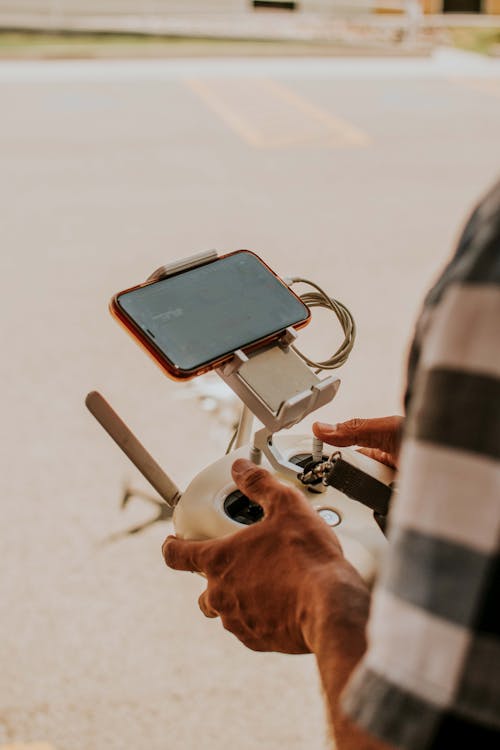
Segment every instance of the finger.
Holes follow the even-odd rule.
[[[245,630],[240,629],[237,622],[226,621],[223,622],[224,628],[233,634],[244,646],[253,651],[260,652],[264,652],[274,650],[278,650],[272,648],[260,639],[250,634]]]
[[[232,470],[232,476],[238,488],[251,500],[257,503],[263,507],[267,515],[278,507],[283,499],[285,494],[293,494],[293,490],[287,488],[280,482],[268,471],[245,459],[238,459],[233,463]]]
[[[163,556],[167,565],[172,568],[177,570],[197,572],[206,572],[207,564],[209,560],[212,542],[210,541],[200,541],[184,540],[174,536],[168,536],[163,544],[162,549]]]
[[[378,449],[372,448],[360,448],[358,452],[371,458],[392,468],[396,468],[392,455],[384,451]]]
[[[230,632],[234,635],[248,648],[255,651],[265,651],[270,649],[266,648],[263,639],[254,633],[240,617],[231,616],[223,614],[221,617],[221,621],[224,629]]]
[[[386,445],[388,441],[392,441],[401,421],[400,417],[387,417],[367,419],[352,419],[336,425],[331,425],[317,422],[312,425],[315,436],[332,445],[340,447],[354,445],[359,445],[365,447],[380,448]]]
[[[219,613],[210,605],[209,596],[209,592],[207,588],[199,597],[198,602],[200,608],[204,615],[209,618],[215,618],[219,616]]]

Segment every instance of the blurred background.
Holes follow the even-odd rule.
[[[352,310],[359,332],[354,352],[339,374],[343,382],[335,402],[314,417],[327,421],[400,413],[407,347],[423,295],[449,256],[469,210],[498,175],[500,159],[500,0],[351,0],[276,2],[233,0],[0,0],[0,147],[2,386],[2,520],[0,535],[0,750],[143,750],[211,748],[321,750],[330,746],[313,658],[252,653],[196,608],[203,580],[164,568],[159,547],[172,526],[152,500],[154,493],[85,411],[84,395],[95,387],[104,393],[181,487],[225,451],[238,406],[210,375],[190,385],[169,382],[109,317],[106,304],[113,293],[142,281],[159,265],[207,249],[255,249],[280,275],[302,275],[317,281]],[[334,320],[318,312],[300,338],[301,347],[315,356],[327,356],[343,336]],[[127,529],[150,522],[145,530],[128,536]],[[294,430],[308,433],[312,418]]]

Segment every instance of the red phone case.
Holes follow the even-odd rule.
[[[120,292],[114,295],[111,300],[109,306],[110,311],[113,316],[156,363],[163,370],[166,375],[175,380],[185,381],[215,369],[232,358],[232,352],[222,356],[193,370],[183,370],[175,366],[147,337],[144,332],[127,314],[118,304],[118,298],[124,294],[156,283],[160,280],[155,280],[142,283]],[[207,263],[213,263],[241,252],[251,253],[262,263],[289,292],[301,302],[303,302],[263,260],[254,251],[244,250],[238,250],[213,259]],[[283,331],[281,330],[258,341],[243,349],[247,353],[276,340],[282,335]],[[308,315],[305,320],[293,325],[294,329],[300,329],[308,324],[311,318],[311,313],[308,309]],[[171,275],[173,276],[188,272],[193,269],[185,269]]]

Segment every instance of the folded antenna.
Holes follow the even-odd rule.
[[[181,494],[179,489],[140,442],[128,427],[98,391],[92,391],[87,396],[85,402],[88,409],[105,430],[169,506],[174,508],[180,498]]]

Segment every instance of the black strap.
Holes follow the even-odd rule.
[[[326,476],[326,481],[328,485],[340,491],[347,496],[362,503],[373,510],[379,516],[386,516],[388,512],[392,489],[383,483],[339,457],[335,459],[332,468]]]

